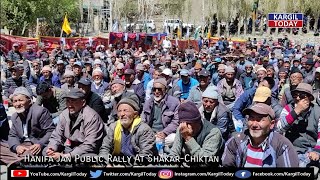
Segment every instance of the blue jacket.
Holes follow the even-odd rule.
[[[183,83],[182,82],[181,78],[177,83],[181,90],[181,99],[187,99],[189,95],[189,93],[191,89],[194,86],[196,86],[200,83],[197,80],[191,77],[190,76],[190,80],[188,84],[186,85]]]
[[[54,75],[51,75],[50,80],[50,82],[49,83],[52,85],[56,87],[61,88],[61,83],[58,76]],[[48,82],[49,80],[45,80],[44,76],[41,76],[40,78],[40,82],[45,81],[47,81]]]
[[[236,101],[233,107],[233,108],[232,112],[235,119],[243,121],[245,118],[242,113],[242,112],[244,109],[252,104],[252,101],[257,88],[257,87],[254,86],[254,87],[245,91],[244,92]]]
[[[94,83],[94,81],[91,85],[91,91],[96,93],[100,96],[104,96],[103,95],[108,88],[109,87],[109,83],[106,82],[102,80],[102,81],[99,87],[97,89],[96,87]]]
[[[147,86],[148,82],[152,80],[152,79],[149,73],[145,72],[144,73],[144,74],[142,78],[141,83],[143,83],[144,90],[148,89],[147,88]]]

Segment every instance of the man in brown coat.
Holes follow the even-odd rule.
[[[62,156],[74,158],[77,155],[94,154],[98,154],[105,132],[103,122],[101,118],[98,113],[87,105],[86,106],[85,94],[80,89],[74,88],[67,93],[66,98],[67,109],[62,112],[59,117],[59,121],[56,128],[53,132],[50,138],[48,147],[43,153],[56,159]]]

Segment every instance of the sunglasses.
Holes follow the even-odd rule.
[[[163,91],[163,89],[161,88],[154,88],[156,87],[152,88],[152,91],[156,92],[158,90],[159,91]]]

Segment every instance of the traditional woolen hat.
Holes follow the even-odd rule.
[[[201,116],[199,111],[197,107],[193,102],[189,101],[188,101],[184,103],[183,103],[179,106],[178,111],[179,121],[182,122],[191,122],[189,123],[196,122],[201,122]]]
[[[159,78],[155,80],[154,79],[154,84],[157,83],[159,83],[165,86],[166,89],[168,85],[166,79],[164,78]]]
[[[139,100],[139,99],[134,98],[130,97],[126,97],[126,98],[121,99],[119,103],[117,105],[117,110],[119,106],[119,105],[123,104],[127,104],[131,106],[135,111],[140,111]]]

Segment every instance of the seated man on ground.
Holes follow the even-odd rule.
[[[102,145],[100,149],[99,156],[103,156],[107,160],[110,155],[117,156],[136,156],[134,155],[146,156],[153,155],[155,151],[155,134],[151,128],[145,123],[141,119],[138,113],[140,109],[138,99],[129,97],[125,97],[118,103],[117,108],[118,120],[110,125],[107,129],[107,136],[104,137]],[[112,162],[108,162],[108,165],[112,165]]]
[[[69,91],[65,97],[66,99],[67,108],[60,114],[58,123],[50,138],[48,146],[43,153],[56,159],[62,156],[74,158],[77,155],[81,156],[86,155],[91,155],[98,154],[103,138],[105,134],[104,124],[101,118],[98,113],[87,105],[86,106],[85,94],[79,89],[74,88]]]
[[[32,103],[32,97],[28,90],[24,87],[20,87],[15,89],[14,93],[12,95],[12,99],[13,105],[16,111],[11,117],[12,125],[9,134],[8,140],[8,144],[4,143],[1,143],[1,147],[0,160],[8,165],[19,162],[25,158],[23,157],[27,155],[32,156],[41,155],[41,151],[45,148],[47,144],[54,127],[49,111],[47,109]]]

